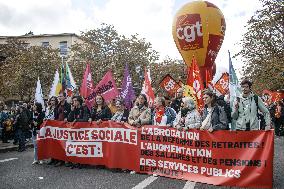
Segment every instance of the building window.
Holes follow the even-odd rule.
[[[60,51],[60,55],[67,55],[67,41],[61,41],[59,44]]]
[[[48,47],[49,46],[49,42],[42,42],[42,47]]]

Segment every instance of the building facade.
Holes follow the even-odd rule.
[[[23,41],[29,46],[41,46],[46,47],[50,45],[52,47],[50,48],[58,49],[60,50],[60,54],[61,56],[65,56],[70,55],[70,47],[76,43],[81,43],[82,41],[79,37],[79,36],[74,33],[70,33],[52,34],[45,34],[35,35],[31,32],[28,32],[30,33],[20,36],[0,36],[0,44],[5,44],[8,39],[13,38]]]

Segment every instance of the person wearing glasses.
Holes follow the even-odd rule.
[[[247,79],[244,79],[241,83],[242,94],[241,97],[237,97],[234,103],[234,105],[232,115],[232,119],[236,120],[236,130],[247,131],[256,130],[260,130],[260,124],[259,113],[259,109],[262,114],[263,114],[265,121],[264,125],[265,129],[265,130],[269,130],[271,127],[271,122],[270,113],[264,104],[264,103],[261,98],[253,93],[251,87],[252,89],[252,82]]]

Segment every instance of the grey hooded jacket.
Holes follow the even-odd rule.
[[[252,92],[247,98],[241,97],[234,102],[235,105],[239,100],[239,107],[237,110],[233,107],[232,115],[232,119],[236,120],[236,129],[239,130],[246,130],[246,124],[249,123],[250,125],[250,130],[259,130],[259,123],[257,115],[257,107],[256,103],[254,99],[254,95]],[[258,98],[258,104],[259,110],[263,113],[265,120],[266,127],[270,125],[270,115],[268,110],[260,97],[256,97]]]

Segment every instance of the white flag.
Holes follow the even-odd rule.
[[[45,110],[43,95],[42,90],[41,84],[39,78],[38,79],[36,89],[35,98],[35,102],[43,104],[42,105],[43,110]]]

